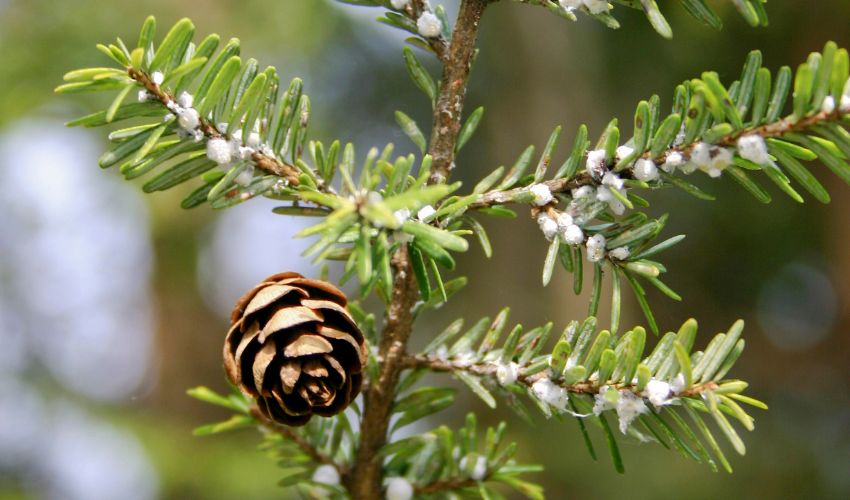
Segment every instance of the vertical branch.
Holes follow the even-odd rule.
[[[486,6],[492,0],[464,0],[461,4],[447,59],[444,63],[440,92],[434,109],[431,142],[428,153],[433,157],[431,183],[445,182],[454,168],[455,145],[460,128],[464,101],[475,48],[480,19]]]
[[[380,364],[378,378],[369,384],[369,389],[364,395],[364,409],[361,424],[359,448],[352,469],[343,479],[353,499],[373,500],[381,497],[381,479],[382,459],[377,453],[386,443],[395,390],[402,368],[406,345],[412,331],[413,321],[412,309],[418,298],[418,289],[406,245],[402,245],[393,256],[392,263],[394,274],[392,296],[380,342],[378,355]],[[433,158],[431,183],[445,182],[453,168],[455,147],[472,60],[474,54],[479,22],[486,6],[492,0],[462,0],[448,55],[444,60],[443,75],[434,114],[432,136],[429,152]]]

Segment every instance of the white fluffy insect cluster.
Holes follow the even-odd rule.
[[[416,216],[419,221],[426,221],[436,213],[435,208],[431,205],[426,205],[418,211]]]
[[[583,6],[592,14],[600,14],[608,11],[611,7],[606,0],[559,0],[560,5],[566,10],[571,12]]]
[[[541,213],[537,218],[538,224],[546,239],[551,241],[558,233],[558,226],[557,222],[553,219],[546,213]]]
[[[602,178],[606,171],[606,162],[605,151],[601,149],[597,150],[592,150],[587,152],[585,168],[589,175],[590,174],[592,178],[598,180]]]
[[[673,173],[676,169],[681,167],[685,164],[685,160],[683,155],[679,151],[674,151],[667,155],[665,162],[661,165],[661,169],[668,173]]]
[[[743,158],[759,165],[766,165],[771,163],[765,139],[758,135],[752,134],[740,137],[737,142],[738,154]]]
[[[630,255],[630,251],[628,247],[622,246],[623,247],[618,247],[610,251],[609,254],[610,257],[616,260],[626,260]]]
[[[586,245],[587,255],[587,259],[592,262],[599,262],[606,256],[606,238],[601,234],[597,234],[588,238]]]
[[[619,423],[619,428],[621,433],[625,434],[631,424],[639,415],[648,411],[648,409],[642,398],[629,390],[619,390],[619,396],[616,407]]]
[[[636,179],[641,181],[650,182],[658,179],[659,177],[657,165],[651,159],[640,158],[635,164],[633,168],[633,174]]]
[[[405,9],[409,4],[411,0],[391,0],[390,4],[394,9],[401,10]]]
[[[848,79],[843,90],[842,97],[841,95],[839,106],[839,110],[843,113],[850,113],[850,79]]]
[[[416,23],[417,25],[417,29],[420,35],[426,38],[431,38],[438,37],[442,32],[442,22],[434,13],[426,11],[421,14]]]
[[[546,184],[533,184],[529,189],[530,193],[534,196],[533,201],[534,205],[539,206],[544,206],[550,204],[554,199],[550,189]]]
[[[519,365],[513,361],[506,364],[500,363],[496,365],[497,367],[496,371],[497,379],[500,385],[505,386],[512,384],[516,381],[519,375]]]
[[[712,177],[719,177],[726,168],[732,163],[733,155],[729,149],[718,146],[713,146],[703,142],[699,142],[693,146],[691,153],[690,162],[681,168],[682,172],[688,174],[698,169],[703,171]]]
[[[340,484],[340,474],[334,466],[327,464],[323,464],[316,468],[312,476],[312,480],[317,483],[335,486]]]
[[[486,476],[488,464],[485,456],[479,455],[475,455],[475,461],[470,472],[470,478],[477,481],[483,480]],[[468,456],[464,456],[459,463],[459,467],[461,471],[467,470],[469,463]]]
[[[542,377],[534,382],[531,387],[534,394],[539,400],[560,411],[565,411],[568,400],[568,394],[566,389],[554,383],[547,377]]]
[[[617,215],[622,215],[625,211],[626,207],[614,194],[614,190],[622,197],[626,197],[626,191],[623,180],[616,174],[612,172],[606,172],[602,177],[601,184],[596,191],[596,196],[597,200],[608,204],[610,210]]]
[[[406,479],[402,477],[390,477],[385,480],[385,496],[386,500],[408,500],[413,499],[414,489],[411,483]]]

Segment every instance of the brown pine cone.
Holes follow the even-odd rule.
[[[244,392],[257,400],[260,412],[273,421],[292,426],[304,425],[313,415],[332,416],[344,410],[359,393],[366,356],[366,342],[346,307],[347,299],[341,291],[327,282],[305,278],[297,273],[280,273],[267,278],[237,301],[231,316],[231,326],[224,344],[224,366],[228,378]]]

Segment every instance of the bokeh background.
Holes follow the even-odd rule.
[[[392,110],[401,109],[428,126],[428,105],[408,81],[401,59],[402,34],[373,22],[379,11],[314,0],[191,1],[0,0],[0,397],[0,498],[112,499],[261,498],[286,497],[276,484],[276,465],[255,448],[259,437],[251,430],[209,438],[194,438],[191,429],[227,415],[185,396],[185,389],[201,384],[224,390],[219,352],[230,304],[242,291],[266,275],[283,270],[317,273],[299,254],[307,243],[290,237],[307,222],[273,215],[267,202],[255,201],[219,214],[204,207],[187,212],[177,208],[184,190],[143,197],[138,184],[124,183],[115,172],[100,172],[95,161],[105,145],[105,132],[63,128],[64,120],[107,106],[108,97],[64,98],[51,93],[65,71],[107,63],[93,46],[117,36],[133,41],[146,14],[156,14],[162,27],[190,15],[200,32],[241,37],[245,54],[277,67],[284,78],[301,75],[314,102],[313,137],[353,141],[362,150],[391,141],[400,153],[413,150],[393,121]],[[603,454],[598,464],[589,459],[573,423],[544,422],[532,427],[517,420],[510,428],[525,460],[547,465],[540,478],[551,498],[850,498],[850,188],[820,168],[815,169],[834,197],[832,205],[798,205],[777,193],[771,206],[761,206],[732,182],[702,182],[719,200],[706,203],[669,190],[652,194],[650,214],[671,213],[666,235],[688,233],[688,239],[665,256],[671,286],[686,298],[681,305],[656,294],[652,301],[661,326],[672,330],[690,315],[701,320],[701,341],[741,317],[747,320],[747,350],[736,371],[772,409],[758,415],[756,431],[746,437],[748,456],[733,458],[734,475],[718,474],[655,446],[624,445],[627,475],[617,475]],[[635,102],[658,92],[667,106],[675,83],[713,68],[728,82],[735,78],[749,49],[762,49],[768,67],[799,63],[829,39],[850,47],[850,3],[840,0],[770,2],[771,28],[754,30],[745,25],[726,1],[715,3],[727,24],[720,33],[694,22],[676,2],[661,2],[677,36],[670,42],[655,35],[639,13],[617,8],[623,29],[611,31],[585,17],[571,24],[535,8],[504,1],[487,11],[468,106],[486,106],[485,122],[458,160],[458,177],[470,183],[500,164],[511,162],[528,143],[543,144],[555,124],[563,124],[569,138],[583,121],[595,135],[613,115],[629,123]],[[546,290],[538,284],[545,246],[532,220],[487,223],[496,253],[490,262],[474,247],[459,263],[472,282],[455,302],[423,319],[415,336],[419,344],[459,315],[474,320],[510,304],[514,320],[532,325],[582,318],[587,302],[571,294],[569,277],[561,271]],[[435,418],[456,423],[471,408],[487,423],[514,417],[503,410],[491,412],[462,392],[457,407]],[[623,322],[640,324],[640,311],[629,301]]]

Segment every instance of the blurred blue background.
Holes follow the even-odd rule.
[[[169,2],[164,0],[102,1],[0,0],[0,347],[0,498],[114,499],[265,498],[287,495],[276,487],[276,465],[255,448],[259,438],[252,430],[211,438],[192,438],[191,428],[226,415],[184,396],[187,388],[202,384],[224,389],[219,351],[230,305],[241,292],[265,276],[284,269],[317,274],[299,254],[307,243],[290,237],[308,222],[272,215],[269,202],[257,201],[217,214],[204,207],[186,213],[177,207],[186,189],[143,197],[138,185],[123,182],[115,172],[100,172],[96,160],[105,145],[105,132],[63,128],[64,120],[107,106],[107,96],[55,97],[51,91],[67,70],[108,63],[93,47],[117,36],[133,41],[146,14],[156,14],[162,27],[189,15],[200,32],[241,37],[246,55],[277,67],[283,78],[301,76],[313,101],[313,137],[354,141],[361,151],[393,141],[401,153],[414,149],[395,125],[391,111],[401,109],[428,127],[428,105],[409,82],[400,57],[403,35],[373,21],[379,11],[314,0]],[[719,199],[709,204],[672,191],[652,193],[650,214],[672,214],[666,234],[688,233],[686,241],[667,254],[668,283],[686,298],[681,305],[656,294],[651,299],[662,328],[673,329],[690,315],[700,319],[702,342],[740,317],[747,321],[747,350],[733,375],[752,381],[751,392],[768,402],[771,411],[757,414],[757,430],[746,437],[749,454],[733,458],[734,475],[718,474],[655,446],[624,446],[627,475],[616,475],[604,457],[596,464],[588,457],[573,423],[553,421],[530,427],[503,410],[491,412],[469,396],[433,422],[457,422],[471,408],[489,423],[507,417],[524,460],[544,463],[548,470],[539,476],[551,498],[850,498],[850,279],[850,189],[819,166],[815,171],[833,195],[832,205],[798,205],[777,193],[771,206],[762,206],[730,181],[702,181]],[[710,68],[728,82],[736,78],[748,50],[762,48],[768,68],[797,64],[829,38],[850,47],[850,3],[840,0],[770,3],[771,27],[754,31],[743,23],[728,2],[715,2],[727,26],[721,33],[698,24],[674,1],[661,4],[676,33],[673,42],[655,36],[639,12],[616,8],[623,29],[611,31],[585,17],[572,24],[532,7],[501,1],[486,12],[468,106],[488,109],[482,127],[458,160],[458,177],[469,184],[501,163],[511,162],[528,143],[542,144],[555,124],[563,124],[569,137],[583,121],[595,136],[613,115],[628,123],[636,102],[658,92],[667,106],[675,84]],[[420,344],[459,315],[472,320],[510,304],[514,320],[529,325],[583,318],[587,302],[571,294],[571,280],[561,271],[546,290],[538,284],[545,246],[532,220],[487,221],[496,253],[490,262],[474,247],[459,263],[472,282],[455,302],[423,319],[414,342]],[[641,324],[640,310],[628,302],[624,323]]]

